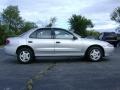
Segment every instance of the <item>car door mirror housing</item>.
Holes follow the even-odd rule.
[[[73,35],[73,40],[76,40],[78,38],[74,36]]]

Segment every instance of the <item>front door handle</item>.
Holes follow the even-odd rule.
[[[32,43],[32,41],[28,41],[28,43]]]
[[[58,40],[56,43],[60,43]]]

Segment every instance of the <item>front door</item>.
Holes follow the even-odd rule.
[[[75,39],[73,39],[74,35],[71,33],[65,30],[54,29],[56,30],[54,30],[55,38],[54,36],[55,42],[55,55],[58,56],[80,56],[81,52],[81,43],[80,45],[81,42],[79,40]]]

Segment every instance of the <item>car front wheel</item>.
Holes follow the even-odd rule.
[[[101,60],[103,56],[103,52],[101,48],[99,47],[91,47],[88,51],[86,57],[90,60],[95,62]]]
[[[17,58],[19,62],[24,64],[31,63],[32,62],[34,58],[34,54],[33,54],[32,50],[31,50],[27,48],[20,48],[22,49],[18,50],[17,54]]]

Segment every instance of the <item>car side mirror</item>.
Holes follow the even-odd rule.
[[[76,40],[78,38],[74,36],[73,35],[73,40]]]

